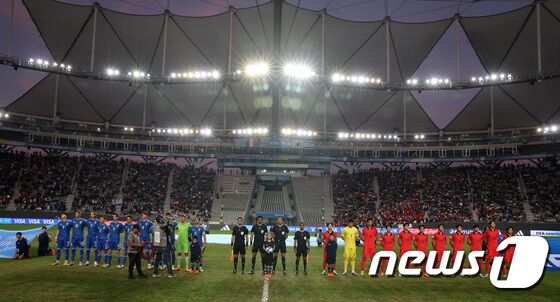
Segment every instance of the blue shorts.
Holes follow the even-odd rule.
[[[108,250],[120,250],[120,242],[118,241],[111,241],[111,239],[108,243]]]
[[[83,238],[73,238],[71,244],[72,247],[75,248],[84,248],[84,243]]]
[[[95,248],[93,249],[97,248],[97,238],[95,237],[87,237],[86,242],[86,248],[88,249]]]
[[[68,239],[58,239],[57,242],[57,249],[68,248],[70,247],[70,243]]]
[[[107,241],[105,240],[98,240],[97,243],[97,250],[102,251],[106,251],[107,249]]]

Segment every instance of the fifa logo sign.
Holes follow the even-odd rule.
[[[493,261],[489,279],[495,288],[506,289],[524,289],[535,285],[541,278],[543,274],[549,249],[548,243],[544,238],[535,236],[513,236],[502,241],[497,248],[497,252],[503,251],[510,245],[515,245],[515,251],[506,280],[499,280],[499,276],[503,262],[503,256],[496,256]],[[409,251],[402,255],[398,267],[398,272],[404,276],[421,276],[421,268],[415,268],[426,260],[426,274],[433,276],[443,275],[448,276],[456,275],[467,276],[475,276],[481,271],[477,259],[484,257],[484,251],[473,251],[468,254],[467,259],[469,264],[468,268],[463,267],[464,251],[458,251],[451,267],[447,267],[451,252],[447,251],[443,252],[442,258],[438,268],[436,266],[437,251],[430,251],[427,258],[423,251]],[[379,265],[382,259],[387,261],[386,275],[393,275],[397,260],[397,254],[392,251],[380,251],[373,257],[368,275],[377,275]]]

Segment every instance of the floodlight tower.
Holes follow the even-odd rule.
[[[273,56],[272,61],[273,71],[271,75],[272,89],[272,102],[273,100],[272,109],[271,134],[276,137],[279,136],[279,113],[280,91],[281,74],[279,71],[279,67],[281,63],[281,38],[282,10],[283,0],[274,0],[274,17],[273,46]]]

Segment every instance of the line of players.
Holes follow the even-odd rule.
[[[112,215],[112,222],[107,225],[104,217],[97,218],[95,212],[91,212],[89,219],[81,218],[81,212],[76,210],[74,219],[69,219],[66,213],[61,214],[61,219],[57,225],[58,229],[56,233],[56,260],[52,265],[59,265],[63,249],[65,254],[64,266],[74,265],[76,256],[76,250],[79,250],[79,266],[90,266],[91,249],[94,251],[94,267],[111,267],[113,255],[116,257],[117,268],[124,268],[129,248],[127,238],[134,225],[133,218],[129,215],[124,223],[119,222],[117,214]],[[171,220],[171,214],[167,213],[165,218],[173,224],[171,230],[178,232],[177,240],[174,234],[169,235],[173,270],[180,270],[181,258],[185,258],[185,270],[191,272],[186,258],[192,248],[188,242],[192,241],[199,245],[200,254],[194,261],[191,257],[191,265],[196,260],[196,269],[202,271],[202,259],[206,245],[206,228],[201,225],[199,216],[195,218],[193,226],[188,222],[185,215],[180,215],[180,222],[176,223]],[[137,222],[140,229],[139,236],[144,243],[152,242],[153,232],[153,222],[148,219],[148,213],[142,213],[141,220]],[[121,236],[124,232],[123,247],[124,252],[121,256]],[[152,260],[148,259],[148,269],[152,269]],[[176,264],[176,251],[180,262]]]
[[[363,242],[363,247],[361,263],[361,276],[365,274],[364,270],[367,260],[371,260],[375,256],[377,244],[381,245],[383,251],[395,251],[396,242],[399,246],[399,257],[413,248],[424,253],[427,260],[428,252],[429,236],[425,232],[425,225],[420,225],[417,235],[411,232],[408,223],[403,223],[403,230],[396,236],[391,231],[391,226],[387,225],[383,234],[380,237],[372,219],[368,219],[360,235],[358,228],[354,227],[352,219],[342,233],[342,238],[344,242],[344,276],[347,272],[348,261],[352,265],[352,275],[357,275],[354,268],[354,263],[356,256],[356,239],[360,238]],[[499,244],[500,234],[494,221],[491,221],[482,233],[477,224],[473,225],[473,231],[468,235],[464,233],[461,225],[457,225],[453,234],[449,236],[445,233],[444,226],[439,223],[437,232],[431,238],[431,248],[437,252],[435,267],[439,267],[448,241],[452,248],[452,255],[451,262],[453,264],[458,251],[464,251],[466,242],[470,247],[470,251],[480,251],[485,250],[484,264],[486,274],[482,274],[482,259],[477,260],[480,271],[480,277],[488,277],[494,257],[501,255],[496,250]],[[502,276],[506,274],[513,258],[514,246],[509,246],[504,252],[504,265],[501,272]],[[328,229],[323,236],[323,242],[327,242],[328,238],[333,234],[336,239],[336,234],[333,230],[332,224],[328,224]],[[383,259],[381,263],[380,275],[384,277],[387,260]],[[507,227],[503,240],[513,235],[513,227]],[[423,276],[428,277],[424,263],[423,268]],[[323,261],[323,271],[325,268],[325,261]]]
[[[351,219],[341,233],[341,237],[344,241],[344,276],[348,271],[348,264],[351,264],[351,275],[358,275],[355,270],[356,251],[359,240],[363,241],[362,257],[360,265],[361,275],[365,275],[365,268],[367,261],[372,259],[375,255],[378,243],[386,251],[395,251],[397,242],[399,246],[399,257],[414,248],[424,253],[427,259],[430,241],[424,225],[420,226],[417,235],[410,231],[409,224],[405,223],[401,232],[397,235],[393,234],[391,225],[387,225],[384,233],[380,236],[374,224],[373,219],[368,219],[365,227],[360,232]],[[237,272],[239,255],[241,258],[242,275],[245,273],[245,255],[247,250],[251,245],[252,255],[252,262],[250,274],[254,273],[257,254],[261,254],[263,274],[268,276],[275,273],[279,254],[281,256],[283,273],[286,274],[286,240],[288,236],[288,229],[282,218],[278,218],[276,224],[267,231],[267,226],[263,223],[263,219],[260,215],[250,231],[243,224],[243,219],[239,217],[232,233],[231,244],[233,259],[233,273]],[[454,263],[457,252],[465,250],[465,244],[469,245],[471,251],[486,251],[484,259],[485,274],[482,273],[482,259],[478,259],[478,265],[480,269],[480,277],[488,277],[494,257],[500,254],[496,251],[500,238],[500,233],[494,221],[491,221],[482,233],[477,224],[473,225],[473,231],[468,235],[464,233],[461,225],[457,225],[453,234],[448,237],[442,224],[438,225],[438,230],[431,238],[431,248],[437,252],[435,267],[439,267],[448,241],[452,248],[452,254],[451,263]],[[307,274],[308,256],[310,249],[310,235],[305,229],[305,224],[301,222],[298,230],[294,235],[294,251],[296,255],[295,274],[299,272],[300,258],[303,256],[304,274]],[[336,243],[337,235],[332,223],[327,223],[327,230],[321,235],[324,248],[322,268],[323,275],[327,275],[327,264],[329,268],[329,275],[336,275],[336,244],[334,259],[330,261],[333,257],[328,251],[330,243]],[[514,247],[510,246],[504,252],[504,264],[501,274],[505,275],[513,257]],[[502,240],[513,236],[513,227],[508,227]],[[387,260],[383,259],[381,263],[381,270],[380,275],[384,277]],[[428,277],[424,263],[423,268],[423,276]]]

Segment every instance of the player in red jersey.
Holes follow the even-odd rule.
[[[395,243],[395,236],[391,233],[391,229],[392,229],[390,225],[386,225],[386,233],[384,233],[381,237],[381,244],[384,252],[385,251],[394,251]],[[385,267],[388,261],[387,259],[383,259],[381,263],[381,271],[380,275],[383,276],[385,275]]]
[[[458,251],[464,251],[464,246],[466,237],[462,230],[462,225],[458,224],[457,226],[456,224],[456,232],[451,235],[451,238],[450,242],[452,249],[452,258],[451,262],[453,266],[455,262],[455,258]]]
[[[398,237],[398,242],[400,247],[400,251],[399,258],[403,256],[403,254],[411,250],[412,248],[413,235],[409,230],[409,224],[405,222],[404,224],[403,222],[403,231],[401,231]],[[409,267],[408,262],[406,265],[407,269]]]
[[[374,225],[372,218],[369,218],[366,223],[366,227],[362,231],[360,236],[363,241],[363,248],[361,264],[361,275],[363,276],[365,275],[364,271],[367,260],[373,258],[376,252],[376,245],[379,235]]]
[[[429,239],[427,234],[425,234],[425,226],[420,224],[419,229],[419,233],[414,236],[414,244],[417,251],[419,251],[423,252],[426,258],[424,261],[423,269],[423,273],[424,277],[428,277],[428,274],[426,273],[425,266],[426,260],[428,255],[427,248],[428,243]]]
[[[502,278],[506,278],[507,274],[507,273],[512,262],[513,255],[515,250],[515,246],[514,245],[510,245],[505,249],[504,254],[504,261],[501,272]],[[510,237],[514,236],[513,231],[513,229],[510,225],[506,230],[506,234],[502,237],[502,241]]]
[[[470,247],[470,251],[481,251],[484,239],[484,234],[481,233],[479,229],[479,225],[475,224],[473,227],[473,232],[472,232],[468,235],[467,242],[468,243]],[[481,258],[477,258],[477,262],[479,267],[480,272],[479,276],[481,277],[485,276],[482,273],[482,260]]]
[[[442,224],[438,224],[438,231],[433,235],[432,240],[432,248],[437,252],[437,256],[436,260],[435,267],[439,267],[440,264],[442,260],[443,252],[445,251],[446,247],[447,240],[447,236],[445,233],[444,227]]]
[[[322,234],[322,240],[324,249],[322,266],[323,270],[322,274],[325,275],[327,274],[326,269],[326,263],[327,257],[326,248],[328,241],[329,243],[329,238],[331,234],[334,236],[334,240],[336,243],[337,237],[337,233],[333,230],[334,226],[333,223],[328,222],[327,225],[328,230]],[[333,270],[333,274],[336,275],[336,271]]]
[[[486,253],[485,268],[485,277],[489,276],[491,265],[495,256],[498,256],[497,250],[500,233],[498,229],[496,229],[496,224],[494,221],[490,221],[489,226],[484,233],[484,240],[486,243],[487,249]]]

